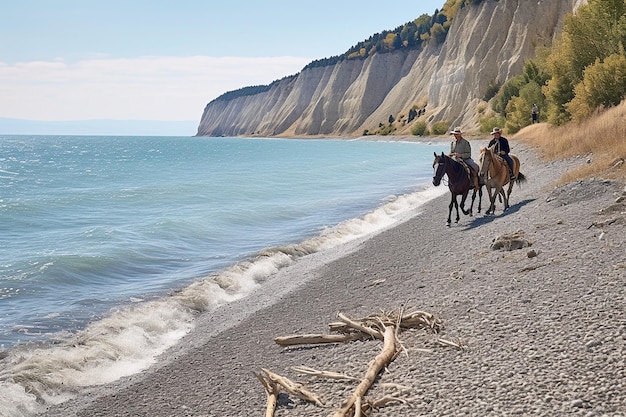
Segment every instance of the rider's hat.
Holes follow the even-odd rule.
[[[450,132],[450,134],[455,135],[455,134],[459,134],[459,136],[462,132],[461,133],[461,129],[460,127],[456,127],[455,129]]]
[[[491,135],[495,134],[496,133],[501,133],[501,129],[497,127],[494,127],[491,133]]]

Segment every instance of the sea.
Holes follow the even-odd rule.
[[[449,150],[441,141],[403,141],[327,139],[280,139],[276,138],[0,135],[0,416],[32,416],[73,397],[83,387],[107,383],[146,369],[166,350],[192,330],[198,315],[251,294],[272,274],[308,255],[375,234],[414,215],[421,205],[447,191],[447,187],[431,186],[433,153]]]

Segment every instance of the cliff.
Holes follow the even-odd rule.
[[[478,129],[477,107],[481,102],[489,85],[495,82],[501,83],[522,72],[525,60],[533,57],[537,46],[549,45],[560,30],[564,16],[574,11],[584,0],[484,0],[481,4],[462,8],[452,22],[446,40],[440,46],[430,42],[425,48],[376,54],[366,59],[344,60],[334,65],[303,70],[298,74],[273,83],[267,91],[243,97],[214,99],[205,108],[197,132],[197,136],[359,136],[366,130],[375,131],[381,123],[387,123],[389,116],[407,115],[409,110],[419,103],[427,103],[425,118],[428,122],[447,121],[452,126],[461,125],[466,130]]]

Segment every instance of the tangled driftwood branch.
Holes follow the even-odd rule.
[[[265,417],[273,417],[276,409],[279,393],[278,385],[274,382],[268,378],[267,379],[262,375],[257,373],[253,373],[259,380],[265,388],[267,396]]]
[[[376,401],[366,401],[364,396],[376,380],[377,375],[391,363],[401,352],[406,351],[398,337],[401,331],[408,328],[423,328],[438,334],[442,330],[443,326],[440,320],[432,314],[419,310],[406,313],[403,309],[387,312],[383,311],[360,319],[352,319],[341,313],[336,314],[340,321],[329,324],[330,331],[335,334],[317,334],[284,336],[275,338],[275,342],[281,346],[289,346],[305,344],[342,343],[358,340],[371,339],[383,340],[383,347],[381,351],[368,366],[366,373],[350,397],[345,400],[340,409],[333,414],[334,417],[355,417],[370,413],[374,409],[379,408],[390,403],[407,403],[395,395],[388,395]],[[270,401],[274,404],[272,410],[275,410],[278,386],[282,387],[292,394],[318,405],[322,404],[320,398],[306,389],[301,385],[263,369],[267,379],[257,375],[265,387],[268,394],[268,405],[266,416],[270,416]],[[315,376],[336,379],[356,379],[345,375],[333,372],[321,371],[306,367],[292,368],[297,372]],[[440,339],[440,343],[461,348],[461,344]]]
[[[279,386],[282,386],[287,392],[300,398],[314,403],[319,406],[323,406],[323,403],[318,396],[305,388],[302,384],[294,382],[285,377],[279,375],[268,370],[269,369],[261,368],[265,375],[265,376],[255,373],[255,374],[265,387],[268,394],[268,405],[266,413],[266,416],[272,416],[273,414],[267,414],[270,408],[269,404],[272,400],[274,403],[273,411],[275,409],[276,399],[278,398]]]
[[[366,373],[363,379],[359,384],[353,393],[344,403],[341,408],[332,416],[337,417],[344,417],[348,416],[361,415],[361,404],[364,396],[374,382],[375,378],[381,370],[389,364],[396,353],[396,345],[395,328],[392,326],[385,328],[383,349],[370,364]]]

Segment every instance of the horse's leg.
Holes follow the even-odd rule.
[[[498,194],[494,192],[492,196],[492,187],[486,187],[488,192],[490,204],[488,210],[487,208],[486,214],[493,214],[495,211],[495,200],[497,195]]]
[[[463,194],[461,202],[461,209],[464,215],[468,215],[472,216],[473,205],[476,194],[476,190],[474,189],[472,196],[471,204],[469,209],[465,211],[464,205],[469,194],[469,190],[465,191]]]
[[[457,196],[455,196],[454,199],[454,203],[456,210],[456,218],[455,223],[458,223],[460,219],[459,206],[458,202],[457,201]],[[462,199],[462,204],[464,200],[465,199]]]
[[[446,225],[449,226],[451,225],[451,217],[452,209],[454,205],[456,202],[456,198],[454,194],[452,194],[451,200],[449,206],[449,213]]]
[[[477,210],[479,214],[481,211],[482,197],[483,193],[482,186],[480,186],[478,191],[479,197],[478,209]]]
[[[508,197],[504,189],[505,188],[502,188],[500,194],[502,196],[504,205],[503,211],[505,211],[509,208],[509,204]]]
[[[474,189],[472,195],[471,204],[468,213],[463,212],[467,215],[468,214],[471,216],[473,216],[473,207],[476,197],[477,191],[478,190]],[[480,203],[479,202],[479,207],[480,207]],[[480,208],[479,209],[480,212]]]
[[[499,186],[495,195],[494,196],[494,201],[496,196],[498,196],[503,204],[504,208],[503,209],[504,212],[508,207],[508,202],[504,186]],[[495,214],[495,204],[494,207],[493,213]]]
[[[511,181],[509,184],[508,190],[507,191],[506,204],[507,209],[509,207],[509,203],[510,195],[511,195],[514,184],[515,181]]]

